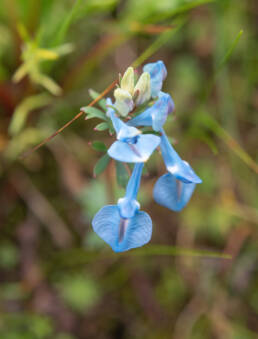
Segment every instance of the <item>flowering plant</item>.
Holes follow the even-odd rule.
[[[119,199],[117,205],[104,206],[94,217],[92,223],[94,231],[117,253],[141,246],[149,242],[152,232],[152,222],[150,217],[146,212],[140,211],[140,203],[136,200],[139,189],[142,171],[144,164],[149,158],[155,149],[160,148],[167,172],[157,180],[153,192],[154,200],[159,204],[173,211],[179,211],[183,209],[190,199],[197,184],[202,182],[187,162],[181,159],[170,143],[163,128],[168,115],[174,111],[174,103],[170,95],[161,91],[163,83],[167,75],[166,67],[162,61],[147,64],[143,68],[143,72],[135,84],[134,68],[129,67],[121,78],[118,86],[114,91],[114,102],[109,98],[101,102],[101,106],[105,109],[105,113],[90,107],[80,109],[87,114],[87,118],[99,117],[106,121],[95,127],[99,130],[110,129],[111,134],[116,133],[116,139],[107,151],[108,156],[120,162],[135,163],[132,174],[127,184],[125,197]],[[141,128],[148,126],[153,129],[148,133],[143,135]]]

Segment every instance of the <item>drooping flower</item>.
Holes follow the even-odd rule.
[[[109,156],[119,161],[135,163],[147,161],[151,154],[156,149],[160,142],[160,137],[155,135],[151,134],[140,135],[141,131],[134,127],[128,126],[121,120],[116,116],[115,111],[111,106],[113,102],[108,98],[107,103],[108,107],[107,114],[111,119],[117,136],[117,140],[112,144],[108,150]]]
[[[158,62],[146,64],[143,68],[143,71],[149,73],[151,78],[151,94],[152,98],[153,98],[157,97],[162,88],[163,82],[165,79],[167,75],[167,71],[163,61],[156,61]]]
[[[156,202],[174,211],[179,211],[184,208],[189,201],[197,184],[202,182],[187,162],[181,159],[170,143],[163,128],[168,115],[174,110],[174,103],[170,95],[161,91],[163,82],[167,75],[166,67],[162,61],[144,65],[144,71],[135,86],[134,71],[132,67],[128,68],[120,81],[120,86],[114,91],[115,103],[108,98],[106,102],[107,109],[106,114],[111,120],[116,133],[116,140],[107,151],[108,155],[116,160],[129,163],[135,163],[134,169],[127,185],[125,196],[118,200],[117,204],[104,206],[93,218],[93,229],[115,252],[120,252],[144,245],[150,240],[152,231],[152,221],[148,214],[140,210],[140,205],[136,199],[139,188],[142,168],[154,150],[160,145],[161,151],[167,170],[156,182],[153,191],[153,195]],[[142,134],[139,126],[150,126],[156,132],[160,133],[162,137],[152,134]],[[120,120],[133,111],[136,116],[127,122]],[[147,108],[142,112],[143,108],[142,104],[146,104]]]
[[[185,161],[181,159],[170,143],[168,139],[164,130],[162,129],[161,143],[160,144],[162,154],[166,167],[168,171],[169,172],[179,180],[186,183],[195,183],[197,184],[202,182],[202,181],[195,173],[189,164]]]
[[[166,121],[167,117],[169,113],[173,112],[174,108],[174,103],[170,95],[166,93],[160,91],[158,95],[158,99],[157,100],[153,105],[137,116],[129,121],[127,123],[128,126],[152,126],[153,130],[156,131],[160,131]]]
[[[150,217],[146,212],[140,211],[140,205],[137,200],[136,200],[140,184],[141,175],[144,164],[143,163],[135,164],[135,167],[127,185],[125,197],[118,200],[117,205],[108,205],[103,207],[94,217],[92,223],[94,231],[116,252],[122,252],[134,248],[142,246],[151,240],[152,228],[152,222]]]
[[[177,212],[183,209],[186,205],[190,199],[194,191],[196,184],[194,183],[186,183],[179,180],[176,177],[169,173],[166,173],[158,179],[154,186],[153,193],[154,200],[159,204],[169,209]]]
[[[189,164],[185,161],[181,159],[170,143],[163,129],[162,130],[161,143],[160,145],[162,154],[168,173],[160,177],[155,184],[153,192],[154,200],[158,203],[174,211],[179,211],[186,206],[192,195],[196,185],[202,182],[202,181],[195,173]]]

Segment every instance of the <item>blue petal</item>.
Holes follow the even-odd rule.
[[[168,114],[172,112],[174,109],[174,103],[170,95],[162,92],[159,93],[159,98],[155,104],[154,105],[155,109],[152,114],[153,122],[152,126],[155,131],[160,131],[166,121]]]
[[[118,161],[125,162],[130,162],[134,163],[143,162],[147,161],[150,156],[160,143],[160,137],[150,134],[146,134],[144,135],[140,135],[136,137],[137,141],[134,143],[119,141],[114,142],[108,150],[108,155]]]
[[[112,121],[113,126],[116,132],[118,141],[119,140],[122,140],[128,138],[132,138],[140,134],[142,132],[140,131],[134,127],[127,126],[123,121],[116,116],[115,111],[111,106],[113,105],[111,99],[109,98],[106,99],[107,110],[106,114]]]
[[[186,183],[201,183],[202,181],[195,173],[189,164],[185,161],[181,159],[170,143],[164,131],[163,132],[161,138],[161,143],[160,145],[162,154],[167,170],[178,179]]]
[[[160,131],[165,122],[167,118],[168,114],[172,112],[174,108],[174,103],[170,95],[162,92],[159,92],[159,98],[151,107],[147,109],[142,113],[137,116],[131,120],[127,122],[127,125],[132,126],[152,126],[152,128],[156,131]]]
[[[185,161],[180,158],[180,160],[175,160],[177,161],[173,164],[166,164],[167,170],[179,180],[180,180],[185,183],[194,183],[198,184],[203,182],[202,181],[193,170],[191,166]]]
[[[109,106],[113,106],[113,104],[111,98],[107,98],[106,101],[107,111],[106,113],[107,117],[111,118],[111,115],[114,114],[115,114],[115,110],[111,107]]]
[[[102,208],[94,217],[92,223],[94,231],[116,252],[121,252],[126,251],[130,249],[142,246],[150,241],[152,232],[152,222],[150,216],[146,213],[142,211],[138,211],[133,218],[127,219],[121,218],[119,213],[119,209],[117,205],[109,205]]]
[[[167,71],[165,66],[163,62],[161,61],[156,61],[158,62],[146,64],[143,68],[143,71],[149,73],[151,78],[151,94],[153,98],[157,96],[162,87],[163,82],[167,75]]]
[[[152,111],[152,107],[150,107],[140,114],[134,118],[128,121],[127,124],[129,126],[152,126],[152,117],[151,113]]]
[[[124,122],[120,121],[122,122],[121,127],[118,133],[117,134],[117,139],[122,141],[128,138],[133,138],[141,133],[141,131],[134,127],[127,126]]]
[[[140,205],[138,201],[137,200],[125,197],[124,198],[120,198],[118,201],[118,205],[121,217],[126,218],[132,218],[140,208]]]
[[[181,181],[176,179],[174,176],[168,173],[159,178],[156,183],[154,187],[153,194],[154,200],[159,204],[173,211],[179,211],[183,209],[186,205],[190,199],[192,195],[195,188],[196,184],[192,183],[185,183]]]

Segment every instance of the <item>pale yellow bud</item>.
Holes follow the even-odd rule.
[[[137,106],[142,104],[150,100],[151,96],[151,91],[150,74],[146,72],[144,72],[140,77],[134,89],[134,94],[136,97],[135,102]]]
[[[124,117],[128,115],[129,112],[133,109],[134,105],[133,100],[131,94],[127,91],[120,88],[117,88],[114,92],[115,102],[114,106],[120,114],[120,115]]]
[[[134,89],[134,71],[133,67],[128,67],[121,80],[120,87],[121,85],[121,89],[122,89],[129,92],[132,96],[133,95]]]

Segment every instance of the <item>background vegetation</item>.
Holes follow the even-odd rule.
[[[0,338],[7,339],[142,338],[211,339],[249,339],[258,338],[258,237],[257,146],[258,68],[257,23],[258,5],[256,0],[126,0],[0,0],[0,279]],[[125,189],[116,183],[115,167],[112,161],[104,173],[94,179],[93,168],[103,153],[93,149],[90,143],[101,139],[108,147],[114,139],[105,132],[96,132],[92,128],[101,121],[79,119],[39,150],[22,159],[18,156],[44,139],[71,119],[91,101],[88,90],[92,88],[101,92],[136,59],[139,64],[162,59],[169,68],[164,90],[172,94],[177,110],[166,126],[181,156],[189,162],[203,180],[186,209],[177,214],[155,204],[151,196],[154,182],[165,170],[159,153],[152,156],[142,182],[139,199],[145,211],[151,214],[155,226],[151,243],[141,249],[122,254],[113,254],[110,248],[93,233],[90,219],[103,204],[114,203]],[[212,257],[213,252],[230,255],[232,259]]]

